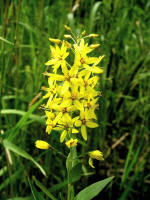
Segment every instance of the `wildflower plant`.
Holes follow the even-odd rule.
[[[63,41],[58,39],[50,38],[50,42],[55,45],[50,45],[51,58],[45,63],[48,67],[48,71],[44,73],[48,78],[48,88],[43,88],[46,92],[43,98],[47,100],[46,104],[42,105],[47,118],[46,123],[46,133],[50,135],[53,130],[57,131],[60,136],[60,143],[64,143],[70,151],[66,161],[66,165],[68,176],[68,191],[67,200],[91,199],[100,192],[101,184],[106,185],[112,178],[112,177],[96,183],[99,187],[98,191],[94,186],[92,188],[88,187],[80,192],[75,198],[74,195],[74,191],[73,182],[79,180],[82,172],[81,167],[81,163],[77,155],[76,147],[80,138],[87,142],[88,138],[88,129],[98,128],[97,117],[95,113],[96,109],[98,109],[98,100],[100,96],[100,93],[98,85],[99,79],[99,74],[103,73],[103,69],[99,67],[100,63],[104,56],[94,57],[90,56],[90,53],[100,46],[99,44],[93,44],[89,45],[85,42],[86,38],[93,38],[98,37],[98,34],[91,34],[86,36],[86,32],[84,30],[77,38],[73,33],[70,27],[66,26],[65,27],[69,34],[65,35]],[[94,169],[93,159],[104,160],[102,152],[95,150],[87,153],[89,157],[89,165]],[[47,149],[51,148],[51,145],[45,141],[37,140],[35,144],[37,148],[43,149]],[[87,191],[89,191],[94,195],[86,197]],[[74,57],[71,64],[69,57]]]

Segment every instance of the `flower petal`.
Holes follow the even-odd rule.
[[[90,156],[88,163],[89,161],[89,165],[93,168],[95,168],[93,164],[93,160]]]
[[[60,138],[60,139],[61,144],[64,140],[67,134],[67,132],[68,131],[64,130],[61,135]]]
[[[87,140],[87,132],[86,127],[87,126],[83,125],[81,127],[81,133],[84,140]]]
[[[86,126],[90,128],[95,128],[99,126],[97,123],[91,121],[87,121],[89,122],[86,122]]]

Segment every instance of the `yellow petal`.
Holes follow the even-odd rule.
[[[89,152],[89,156],[93,159],[100,160],[104,160],[103,155],[103,153],[102,152],[98,150],[94,150],[94,151]]]
[[[65,143],[68,148],[72,147],[77,146],[77,144],[78,140],[76,139],[71,138],[70,140]]]
[[[93,161],[91,157],[90,156],[88,163],[89,161],[89,165],[93,168],[95,168],[93,164]]]
[[[75,125],[76,127],[80,127],[82,123],[80,120],[76,120],[78,121],[75,121]]]
[[[95,128],[99,126],[97,123],[91,121],[87,121],[89,122],[86,122],[86,126],[90,128]]]
[[[73,128],[72,131],[72,133],[78,133],[79,131],[78,130]]]
[[[50,145],[46,142],[41,140],[37,140],[35,143],[35,146],[40,149],[49,149]]]
[[[67,132],[68,131],[64,130],[61,135],[60,138],[60,139],[61,144],[64,140],[67,134]]]
[[[81,101],[76,100],[75,99],[74,104],[76,108],[76,109],[84,111],[82,110],[84,110],[83,105],[79,102]]]
[[[87,140],[87,132],[86,127],[87,126],[83,125],[81,127],[81,133],[84,140]]]

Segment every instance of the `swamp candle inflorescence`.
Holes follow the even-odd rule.
[[[52,38],[48,39],[55,45],[50,45],[50,60],[45,63],[48,67],[48,71],[44,73],[48,78],[48,88],[43,88],[46,92],[44,97],[48,101],[42,106],[44,109],[47,117],[46,126],[46,131],[49,135],[52,130],[58,131],[58,134],[60,134],[60,141],[61,143],[65,142],[66,146],[70,148],[77,145],[80,133],[85,141],[88,139],[87,128],[94,128],[98,127],[97,118],[95,111],[99,107],[97,102],[100,96],[100,92],[97,86],[99,81],[99,74],[103,73],[103,69],[99,67],[100,63],[104,56],[94,57],[89,54],[101,45],[97,44],[93,44],[89,45],[85,42],[86,38],[91,38],[99,36],[96,34],[85,35],[85,31],[80,34],[82,35],[75,37],[70,28],[71,27],[65,26],[66,30],[71,34],[67,35],[64,35],[65,40],[56,39]],[[49,148],[49,145],[42,142],[41,140],[41,149]],[[37,144],[36,142],[36,147],[40,149],[40,141],[39,139]],[[98,156],[102,158],[102,154],[98,153],[98,149],[96,152]],[[93,167],[92,160],[93,156],[90,160],[89,164]],[[73,43],[66,41],[66,39],[73,42]],[[91,152],[89,155],[93,155]]]

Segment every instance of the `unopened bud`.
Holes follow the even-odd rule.
[[[70,39],[72,38],[71,35],[64,35],[65,38]]]
[[[86,37],[90,37],[94,38],[99,36],[99,34],[91,34]]]
[[[61,40],[52,38],[49,38],[50,41],[56,44],[60,44],[61,42]]]
[[[71,48],[71,44],[69,42],[65,41],[65,44],[67,48]]]
[[[86,33],[86,32],[85,29],[81,34],[83,37]]]
[[[100,44],[93,44],[89,46],[91,49],[94,49],[100,46]]]
[[[41,140],[37,140],[35,143],[35,146],[40,149],[49,149],[50,145],[46,142]]]
[[[65,25],[65,29],[69,32],[71,32],[71,28],[69,26]]]

